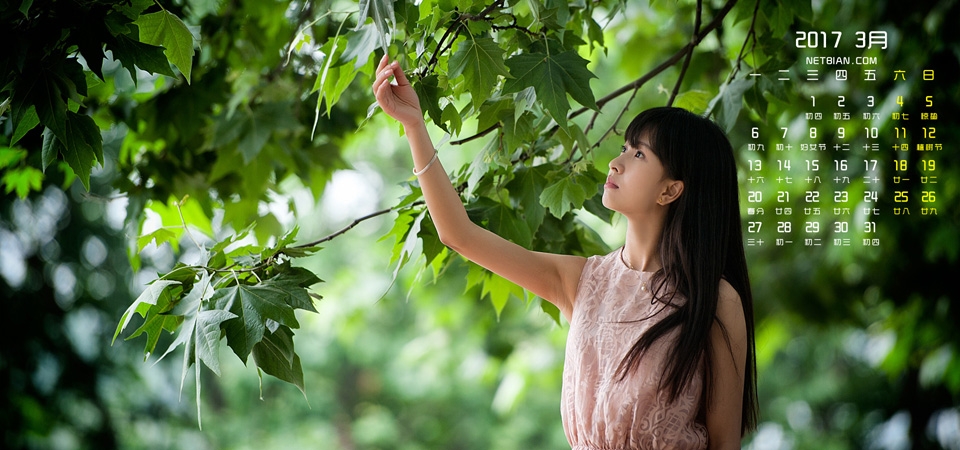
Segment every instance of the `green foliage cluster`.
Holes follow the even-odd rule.
[[[124,313],[113,336],[114,341],[138,313],[144,321],[127,339],[146,334],[145,355],[153,355],[162,332],[178,332],[176,339],[168,346],[161,359],[183,345],[181,387],[190,367],[195,367],[198,422],[200,418],[200,362],[220,376],[219,346],[222,338],[244,364],[252,352],[257,369],[292,384],[304,391],[303,369],[294,348],[293,330],[300,326],[294,313],[295,308],[317,313],[313,300],[321,298],[307,289],[321,281],[311,271],[291,265],[291,258],[305,256],[317,251],[316,247],[291,246],[297,234],[295,230],[277,241],[276,245],[268,248],[249,245],[233,245],[246,236],[247,230],[214,245],[210,249],[200,248],[202,255],[194,266],[178,264],[170,271],[151,283]]]
[[[16,189],[22,198],[29,189],[39,190],[42,177],[36,166],[45,171],[52,164],[61,160],[88,190],[91,168],[104,163],[103,146],[99,127],[91,116],[78,112],[90,94],[89,89],[105,80],[103,66],[107,52],[135,77],[138,69],[174,77],[169,63],[176,65],[189,81],[195,44],[191,33],[179,18],[165,10],[143,14],[154,2],[147,0],[124,2],[103,2],[99,1],[65,2],[24,0],[18,4],[7,1],[0,11],[0,21],[5,24],[3,41],[9,45],[10,53],[0,63],[0,88],[8,97],[0,110],[9,108],[13,132],[8,146],[13,146],[32,130],[42,127],[42,144],[38,162],[31,161],[10,167],[4,177],[7,192]],[[11,159],[6,165],[19,162]],[[28,156],[21,153],[17,160]]]

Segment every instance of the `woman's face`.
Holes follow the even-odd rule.
[[[644,133],[636,147],[626,142],[620,154],[610,162],[607,180],[602,199],[603,206],[628,216],[639,216],[646,215],[668,204],[671,199],[668,192],[670,184],[677,182],[668,177],[660,160],[651,148],[649,138]]]

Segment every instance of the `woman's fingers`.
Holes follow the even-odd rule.
[[[397,62],[393,62],[391,65],[392,72],[399,86],[406,86],[410,84],[403,71]]]
[[[413,92],[411,85],[398,62],[390,62],[387,56],[383,56],[379,62],[372,87],[373,92],[381,109],[393,118],[400,120],[412,112],[420,110],[418,104],[411,101],[410,97]],[[391,77],[397,82],[391,84]]]
[[[385,54],[384,55],[381,59],[377,68],[377,72],[379,73],[381,71],[385,69],[389,61],[388,56],[389,55]]]
[[[388,69],[378,70],[373,86],[373,89],[375,93],[379,92],[381,86],[385,84],[389,86],[389,78],[393,73]]]

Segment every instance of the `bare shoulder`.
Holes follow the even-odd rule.
[[[557,269],[561,282],[561,286],[557,286],[558,290],[556,299],[552,302],[557,306],[568,321],[571,319],[573,308],[583,269],[587,261],[587,258],[573,255],[554,255]]]
[[[740,295],[727,280],[721,278],[719,285],[719,291],[718,312],[724,308],[734,308],[734,307],[742,312],[742,307]]]
[[[736,340],[745,340],[746,336],[746,330],[745,317],[741,297],[734,287],[724,279],[721,279],[719,286],[719,295],[716,316],[728,334]]]

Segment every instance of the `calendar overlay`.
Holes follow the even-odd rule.
[[[840,31],[796,31],[793,45],[799,55],[797,64],[773,74],[751,73],[751,77],[767,76],[779,83],[794,83],[799,97],[790,100],[804,106],[804,113],[789,123],[771,123],[754,126],[742,152],[746,156],[747,170],[741,182],[742,200],[746,220],[745,237],[747,247],[790,246],[823,247],[876,247],[883,244],[876,222],[879,215],[902,216],[906,219],[934,218],[939,214],[936,200],[938,179],[937,160],[944,147],[937,139],[938,115],[934,95],[923,95],[924,82],[931,86],[937,75],[934,70],[910,67],[886,67],[882,57],[888,46],[887,31],[859,31],[850,37]],[[921,95],[909,94],[908,79],[920,85]],[[914,106],[911,111],[921,110],[920,114],[904,112],[906,106]],[[894,88],[879,92],[880,84]]]

